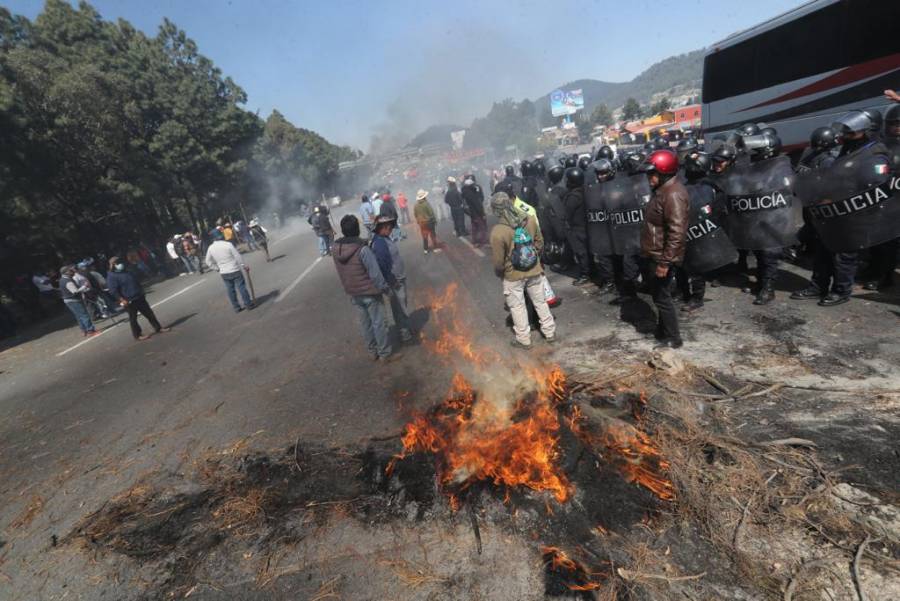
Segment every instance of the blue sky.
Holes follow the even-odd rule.
[[[436,122],[468,125],[473,117],[485,114],[494,100],[540,96],[559,85],[582,77],[625,82],[662,58],[700,48],[801,3],[797,0],[756,0],[747,3],[730,0],[555,0],[549,1],[447,0],[328,0],[317,2],[278,0],[96,0],[92,3],[106,19],[123,18],[152,35],[165,16],[172,20],[197,42],[201,50],[248,92],[248,108],[266,116],[275,107],[297,125],[315,130],[335,142],[366,148],[373,133],[400,125],[413,133]],[[0,0],[10,11],[33,18],[42,10],[42,0]]]

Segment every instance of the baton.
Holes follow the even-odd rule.
[[[256,297],[254,288],[252,280],[250,276],[249,269],[245,265],[243,274],[249,286],[253,302],[256,303]]]

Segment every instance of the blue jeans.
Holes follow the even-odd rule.
[[[83,332],[93,332],[95,329],[89,314],[81,300],[66,300],[64,303],[66,307],[70,310],[75,317],[79,325]]]
[[[221,275],[224,282],[228,296],[233,308],[236,312],[242,309],[238,302],[235,287],[238,290],[246,307],[252,304],[243,275],[241,271],[238,271]]]
[[[331,252],[332,237],[331,234],[318,234],[318,241],[319,253],[323,256],[330,252]]]
[[[408,314],[407,295],[407,290],[405,280],[398,283],[397,287],[393,289],[389,297],[391,309],[394,321],[400,330],[402,336],[405,338],[410,335],[410,323]]]
[[[392,349],[389,339],[384,303],[381,296],[352,296],[351,303],[358,308],[359,319],[363,335],[369,352],[380,358],[385,358],[391,355]]]

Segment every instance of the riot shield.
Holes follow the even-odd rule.
[[[651,198],[651,192],[647,178],[645,174],[638,174],[632,175],[620,174],[613,179],[603,184],[605,194],[608,200],[610,228],[614,254],[625,256],[640,254],[640,233],[644,217],[644,208]]]
[[[689,225],[687,231],[687,241],[683,266],[691,274],[703,274],[732,263],[738,259],[738,252],[725,231],[718,223],[722,217],[721,212],[715,210],[715,188],[705,184],[694,184],[685,186],[690,195]]]
[[[885,147],[879,144],[865,148],[837,159],[828,167],[800,174],[797,179],[796,194],[806,208],[811,222],[825,246],[833,252],[852,252],[871,247],[900,236],[900,187],[898,175],[890,170],[890,158],[884,153]]]
[[[563,243],[566,239],[565,209],[563,201],[563,197],[565,193],[565,189],[558,185],[551,188],[547,191],[546,203],[541,204],[546,206],[547,222],[550,226],[549,229],[552,233],[556,241]],[[544,223],[543,218],[541,218],[541,223]]]
[[[795,176],[789,157],[781,156],[753,163],[737,164],[723,176],[716,179],[726,193],[724,227],[736,248],[747,250],[761,250],[782,248],[797,243],[797,234],[802,224],[802,204],[796,201],[793,191]]]
[[[599,182],[595,181],[585,186],[585,209],[587,216],[587,228],[589,252],[593,257],[605,256],[614,254],[609,221],[609,192],[612,188],[606,184],[611,182]]]

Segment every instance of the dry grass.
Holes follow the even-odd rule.
[[[38,495],[33,495],[20,513],[9,523],[8,530],[16,530],[20,528],[27,528],[43,509],[45,504],[44,498]]]
[[[431,566],[416,563],[401,559],[395,559],[391,560],[379,560],[379,565],[390,567],[400,581],[410,588],[417,588],[425,584],[440,583],[448,581],[446,577],[438,576],[431,570]]]

